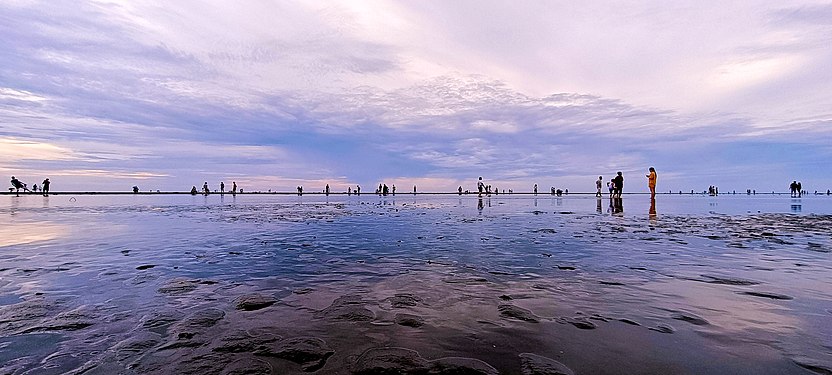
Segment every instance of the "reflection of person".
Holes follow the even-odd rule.
[[[651,199],[650,206],[648,214],[649,222],[652,224],[656,224],[657,213],[656,210],[656,202],[655,197],[651,196]]]
[[[623,212],[623,199],[619,196],[615,198],[613,198],[613,213],[616,214],[622,214]]]
[[[648,179],[648,186],[651,193],[651,197],[655,197],[655,193],[657,178],[657,174],[654,167],[650,167],[649,170],[649,174],[645,175]]]
[[[484,207],[483,204],[483,200],[484,199],[480,198],[478,200],[478,211],[482,211]]]
[[[656,209],[656,201],[654,197],[651,197],[649,212],[649,216],[652,218],[655,218],[657,214]]]

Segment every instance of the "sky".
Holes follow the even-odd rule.
[[[458,186],[475,191],[478,175],[496,188],[530,192],[532,185],[591,192],[599,174],[606,180],[623,171],[626,191],[647,191],[646,172],[653,165],[659,173],[658,191],[701,191],[714,184],[722,191],[783,191],[796,179],[809,191],[832,189],[832,3],[805,1],[604,1],[582,2],[528,1],[189,1],[47,1],[7,0],[0,3],[0,172],[31,184],[49,177],[54,191],[129,191],[134,184],[144,190],[187,190],[206,181],[215,190],[221,181],[252,191],[320,190],[328,183],[334,192],[360,185],[365,192],[383,182],[405,191],[455,191]]]

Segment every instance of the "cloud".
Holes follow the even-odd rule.
[[[290,190],[302,182],[341,184],[423,181],[426,186],[452,188],[478,174],[507,187],[532,183],[584,186],[586,179],[620,170],[633,174],[652,164],[664,173],[662,183],[690,186],[715,169],[735,171],[717,176],[726,183],[745,185],[743,176],[773,165],[768,184],[795,174],[819,175],[816,160],[829,156],[830,112],[829,6],[798,2],[773,4],[559,3],[443,2],[415,3],[388,2],[325,4],[298,2],[229,4],[182,1],[160,4],[140,1],[99,1],[84,3],[6,2],[0,5],[0,150],[0,168],[9,171],[60,174],[68,185],[123,188],[131,177],[164,189],[188,187],[196,182],[234,178],[240,183]],[[777,163],[774,149],[795,154],[795,163]],[[815,184],[831,183],[827,177],[817,177]]]

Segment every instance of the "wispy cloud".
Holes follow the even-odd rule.
[[[128,189],[130,178],[164,189],[185,189],[208,178],[289,191],[299,184],[373,185],[385,180],[450,189],[480,174],[509,188],[530,186],[534,182],[578,189],[599,175],[621,170],[632,174],[654,164],[663,174],[662,183],[685,191],[689,185],[729,184],[744,190],[751,176],[766,167],[766,177],[752,184],[779,187],[779,180],[802,178],[805,185],[832,185],[826,165],[817,161],[832,156],[826,140],[830,135],[832,10],[828,5],[807,3],[745,4],[594,3],[590,4],[479,2],[352,2],[340,4],[250,2],[245,5],[180,1],[161,4],[140,1],[48,2],[33,1],[0,3],[0,170],[61,177],[66,186]]]

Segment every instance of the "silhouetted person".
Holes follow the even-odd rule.
[[[538,191],[538,185],[536,184],[534,184],[533,188],[533,192],[535,196],[537,195]]]
[[[797,182],[796,189],[797,187],[797,196],[800,197],[801,197],[803,192],[802,188],[802,184],[801,182]]]
[[[597,192],[596,193],[596,197],[602,197],[602,190],[603,180],[602,176],[599,176],[598,180],[596,182],[596,188]]]
[[[140,191],[139,190],[138,186],[135,186],[135,184],[132,188],[133,193],[136,194]]]
[[[44,196],[48,196],[48,195],[50,188],[50,182],[49,178],[47,178],[42,181],[42,192]]]
[[[416,195],[417,191],[417,187],[418,186],[414,185],[413,190],[413,194]]]
[[[791,197],[795,197],[797,193],[797,183],[795,179],[789,186],[790,193]]]
[[[356,189],[356,193],[359,197],[360,196],[361,190],[361,189],[360,185],[357,185]]]
[[[236,194],[237,192],[237,186],[236,182],[232,182],[232,194]]]
[[[461,185],[458,188],[458,195],[460,195],[461,197],[463,190],[463,189]]]
[[[19,190],[22,189],[25,191],[29,191],[29,189],[27,188],[25,183],[23,183],[14,176],[12,176],[11,179],[11,183],[14,188],[15,188],[16,193],[19,197]]]
[[[383,184],[382,189],[382,194],[383,196],[387,196],[389,192],[389,189],[387,185],[385,184]]]
[[[651,197],[655,197],[655,193],[657,178],[657,174],[654,167],[649,167],[649,172],[646,176],[648,179],[648,185],[651,195]]]
[[[326,184],[325,191],[325,195],[328,196],[330,192],[330,188],[328,184]]]
[[[348,186],[348,192],[347,190],[348,196],[351,196],[352,192],[352,190],[351,186]]]
[[[223,194],[224,194],[224,186],[225,188],[224,182],[221,181],[220,186],[220,193]]]
[[[396,192],[396,187],[393,183],[392,188],[392,195],[395,196]]]
[[[198,193],[196,186],[192,186],[192,188],[190,192],[191,195],[197,195]]]
[[[478,189],[478,195],[481,196],[482,196],[485,186],[483,180],[481,176],[478,179],[477,187]]]
[[[614,187],[614,196],[621,198],[622,193],[623,189],[623,184],[624,180],[623,175],[621,171],[617,171],[617,176],[613,179]]]

